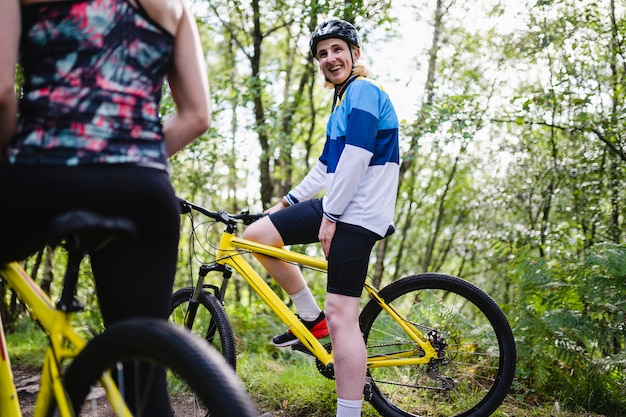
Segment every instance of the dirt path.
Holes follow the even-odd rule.
[[[39,389],[40,371],[34,368],[28,368],[14,367],[13,369],[14,379],[22,409],[23,417],[31,417],[34,411],[34,407]]]
[[[41,370],[29,367],[18,367],[13,367],[13,374],[18,396],[22,410],[23,417],[33,417],[38,392],[40,387],[40,378]],[[289,416],[275,414],[271,412],[261,413],[260,417],[287,417]],[[100,417],[106,417],[110,415],[110,411],[102,407],[97,414]],[[104,390],[100,393],[94,394],[99,397],[105,395]],[[90,417],[84,416],[81,414],[82,417]]]

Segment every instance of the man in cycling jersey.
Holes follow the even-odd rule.
[[[318,306],[298,267],[282,261],[259,255],[258,259],[291,298],[303,323],[318,339],[331,334],[337,395],[337,417],[360,417],[366,370],[366,350],[358,320],[360,297],[367,272],[370,254],[375,243],[386,235],[392,224],[397,191],[400,161],[397,117],[389,96],[378,84],[367,78],[369,70],[360,63],[361,45],[359,34],[353,25],[343,20],[331,19],[320,24],[310,37],[310,49],[319,66],[328,87],[334,89],[332,112],[327,125],[325,145],[316,165],[297,186],[268,211],[269,215],[248,227],[244,234],[244,238],[279,247],[292,244],[319,242],[328,261],[326,316]],[[288,331],[271,339],[274,346],[283,347],[297,343],[296,337]],[[322,198],[315,198],[324,188],[327,194]]]

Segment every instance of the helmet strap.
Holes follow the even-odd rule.
[[[353,81],[359,77],[358,75],[351,74],[351,75],[347,80],[340,84],[336,84],[335,87],[335,92],[333,100],[332,108],[331,113],[333,112],[337,104],[342,98],[347,88]]]

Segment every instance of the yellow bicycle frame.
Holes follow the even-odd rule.
[[[49,339],[49,345],[46,351],[41,377],[40,386],[34,413],[34,417],[44,417],[52,404],[53,397],[61,417],[71,417],[75,415],[61,380],[60,365],[64,360],[74,358],[87,343],[73,328],[71,324],[71,313],[66,313],[56,309],[52,301],[23,269],[18,263],[14,262],[0,266],[0,278],[5,280],[31,312],[33,319],[37,321],[48,335]],[[21,411],[11,369],[5,337],[2,331],[2,323],[0,318],[0,417],[22,417]],[[132,417],[113,381],[109,375],[103,375],[101,380],[111,404],[117,416]]]
[[[333,362],[333,357],[312,334],[243,257],[241,251],[265,255],[322,271],[327,271],[327,261],[306,255],[240,238],[228,232],[223,232],[216,258],[216,263],[230,266],[242,276],[247,283],[260,297],[311,353],[323,364],[327,366]],[[375,288],[366,283],[365,288],[370,295],[398,324],[407,334],[409,338],[419,345],[423,352],[423,356],[417,356],[414,350],[370,357],[368,359],[368,368],[425,364],[438,357],[438,353],[427,338],[411,323],[402,318],[398,313],[379,296]]]

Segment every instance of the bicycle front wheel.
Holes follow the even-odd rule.
[[[515,372],[516,351],[513,334],[505,316],[496,303],[484,292],[475,286],[459,278],[442,274],[425,273],[403,278],[383,288],[379,294],[402,318],[422,332],[440,354],[428,364],[370,368],[367,373],[371,378],[371,403],[381,415],[388,417],[403,417],[408,416],[471,417],[488,416],[498,408],[509,391]],[[370,300],[362,312],[360,318],[369,356],[381,356],[412,352],[417,356],[423,356],[424,352],[382,308],[375,300]]]
[[[80,416],[111,415],[107,396],[103,395],[99,380],[103,373],[110,372],[134,417],[187,416],[199,416],[227,417],[234,416],[257,417],[258,413],[238,377],[222,356],[198,337],[163,320],[145,319],[134,319],[121,322],[107,328],[104,332],[92,339],[72,362],[64,376],[64,383],[70,400],[76,410],[81,410]]]
[[[172,296],[172,307],[170,315],[170,321],[179,326],[188,328],[191,332],[203,338],[221,353],[227,362],[236,370],[236,347],[233,330],[227,315],[220,301],[213,295],[203,290],[197,303],[192,300],[195,288],[188,287],[177,290]]]

